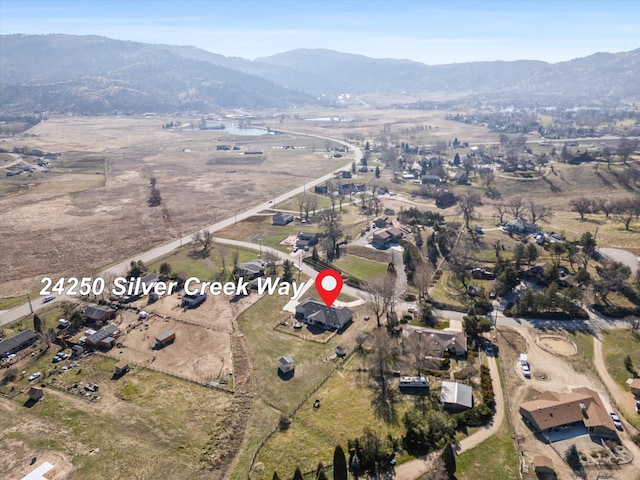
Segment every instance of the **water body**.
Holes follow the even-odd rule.
[[[221,124],[217,122],[207,122],[207,127],[211,128],[215,130],[221,125],[225,128],[220,130],[233,135],[250,136],[272,135],[275,133],[263,128],[254,127],[244,128],[234,124],[224,124],[226,123]]]

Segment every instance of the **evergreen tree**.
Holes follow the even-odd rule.
[[[273,480],[280,480],[278,475],[276,470],[275,472],[274,470],[274,473],[272,479]]]
[[[34,321],[34,329],[36,333],[43,334],[44,332],[44,325],[40,317],[36,314],[34,314],[33,323]]]
[[[333,480],[347,480],[348,472],[345,454],[341,446],[337,445],[335,448],[333,458]]]
[[[304,480],[303,477],[302,473],[299,467],[296,467],[293,478],[293,480]]]
[[[441,457],[444,463],[446,471],[449,475],[449,478],[456,478],[454,477],[456,470],[456,461],[454,452],[451,443],[447,442],[442,452]]]
[[[328,480],[324,466],[322,462],[319,462],[319,463],[317,467],[316,474],[315,476],[316,480]]]
[[[380,170],[379,166],[376,166],[375,173],[375,178],[380,178]]]

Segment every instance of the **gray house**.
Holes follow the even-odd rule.
[[[6,339],[0,342],[0,358],[6,355],[13,354],[35,343],[38,337],[36,333],[30,330],[26,330],[21,332],[14,336]]]
[[[314,325],[329,330],[334,329],[339,330],[349,323],[353,318],[353,312],[349,309],[345,307],[328,307],[323,303],[312,299],[308,299],[296,306],[296,318],[301,321],[310,325]]]
[[[294,216],[292,214],[279,212],[272,216],[272,224],[275,225],[280,226],[284,226],[290,223],[294,220]]]

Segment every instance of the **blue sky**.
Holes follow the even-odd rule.
[[[59,33],[100,35],[123,40],[196,46],[215,53],[252,59],[298,48],[325,48],[377,58],[405,58],[433,65],[477,61],[531,59],[554,63],[601,52],[629,51],[640,47],[640,0],[591,1],[587,0],[439,1],[433,0],[393,1],[290,0],[286,1],[210,0],[206,1],[142,0],[21,0],[0,0],[0,33],[5,34],[21,33],[34,34]]]

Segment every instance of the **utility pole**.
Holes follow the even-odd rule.
[[[30,313],[33,314],[34,312],[32,307],[32,303],[31,302],[29,293],[27,293],[27,297],[30,310]]]

